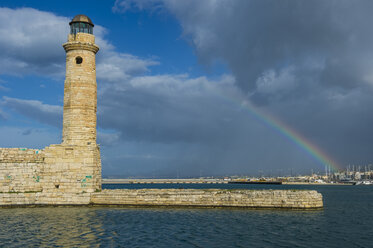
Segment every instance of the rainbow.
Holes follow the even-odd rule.
[[[238,100],[232,97],[224,95],[223,98],[232,102],[236,105],[239,104],[240,108],[244,110],[248,113],[258,121],[274,131],[295,145],[301,150],[305,152],[315,161],[323,167],[321,168],[327,167],[336,172],[342,170],[336,161],[331,156],[324,152],[319,148],[299,133],[285,124],[281,121],[268,113],[254,106],[246,100]]]

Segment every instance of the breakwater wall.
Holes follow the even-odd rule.
[[[205,178],[203,179],[199,178],[191,178],[187,179],[102,179],[102,183],[105,184],[226,184],[229,182],[228,181],[221,179],[215,179]]]
[[[318,209],[323,207],[322,195],[316,191],[312,190],[243,190],[213,189],[140,189],[136,190],[120,189],[115,190],[103,190],[102,192],[92,193],[91,198],[91,203],[101,205],[116,205],[139,206],[170,206],[193,207],[228,207],[261,208],[276,208],[299,209]]]
[[[0,193],[0,207],[28,206],[47,205],[77,205],[128,206],[169,207],[223,207],[246,208],[261,208],[274,209],[278,208],[289,209],[319,209],[323,207],[322,195],[316,191],[312,190],[242,190],[212,189],[139,189],[135,190],[124,189],[104,190],[100,192],[90,193],[70,193],[52,192]]]

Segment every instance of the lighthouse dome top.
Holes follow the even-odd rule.
[[[94,25],[89,17],[85,15],[76,15],[69,24],[70,24],[70,32],[71,34],[75,34],[79,32],[82,33],[86,33],[93,34],[93,29]]]
[[[93,26],[94,26],[94,25],[89,17],[85,15],[76,15],[69,24],[71,25],[73,23],[80,22],[87,23]]]

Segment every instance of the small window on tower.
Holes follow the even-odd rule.
[[[77,57],[76,58],[76,64],[81,64],[83,62],[83,58],[79,56]]]

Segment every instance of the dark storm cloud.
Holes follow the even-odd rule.
[[[256,1],[202,1],[171,1],[165,0],[165,6],[176,15],[184,29],[184,35],[192,42],[202,62],[209,62],[219,58],[226,62],[236,77],[238,83],[244,91],[255,91],[257,87],[257,80],[269,70],[280,71],[290,66],[294,66],[294,74],[299,70],[308,70],[318,68],[316,72],[321,77],[319,82],[325,86],[335,86],[345,88],[352,88],[364,83],[372,83],[370,76],[373,56],[370,52],[373,42],[373,32],[370,32],[370,24],[373,20],[371,13],[373,2],[369,1],[320,0],[310,1]]]
[[[369,150],[373,141],[372,93],[373,77],[372,69],[373,63],[373,32],[371,28],[373,2],[366,0],[351,1],[343,0],[288,1],[264,0],[211,1],[143,0],[117,0],[113,10],[119,12],[148,9],[168,11],[178,19],[183,29],[183,36],[192,44],[201,63],[207,66],[217,60],[225,62],[235,78],[236,84],[250,100],[276,116],[289,126],[301,133],[321,149],[337,158],[344,165],[351,163],[367,163],[373,160],[372,154]],[[264,133],[256,133],[251,138],[259,141]],[[287,159],[278,159],[279,163]]]
[[[373,34],[369,25],[373,20],[371,13],[373,2],[367,0],[349,1],[345,0],[283,1],[270,0],[202,1],[197,0],[185,1],[166,0],[162,1],[146,1],[126,0],[117,2],[114,9],[125,11],[135,8],[141,9],[154,7],[158,9],[162,6],[167,9],[179,19],[184,31],[184,36],[192,42],[202,63],[209,63],[217,59],[223,59],[235,75],[238,84],[246,92],[254,92],[257,88],[257,80],[271,70],[278,73],[290,66],[294,67],[294,72],[311,70],[319,75],[319,82],[325,86],[335,86],[345,88],[352,88],[364,83],[372,83],[371,69],[373,56],[370,52],[373,44]]]

